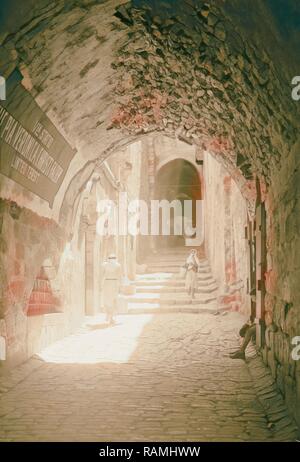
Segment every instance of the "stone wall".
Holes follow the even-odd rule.
[[[292,360],[292,349],[296,346],[291,343],[293,338],[300,335],[300,195],[300,156],[300,142],[294,146],[273,175],[272,185],[266,199],[267,219],[267,271],[265,276],[266,280],[266,322],[269,327],[266,334],[267,342],[264,352],[264,359],[271,369],[273,375],[292,413],[300,425],[300,361]]]
[[[220,162],[219,162],[206,152],[204,156],[203,176],[204,178],[205,242],[206,254],[219,287],[219,297],[220,305],[232,310],[238,310],[246,314],[250,314],[249,298],[247,292],[248,265],[247,256],[247,242],[245,238],[245,227],[247,223],[247,212],[246,203],[234,181],[228,174]]]
[[[299,70],[299,56],[293,46],[297,40],[297,30],[288,31],[281,23],[280,13],[261,1],[242,2],[235,0],[210,2],[199,0],[154,2],[150,0],[127,2],[119,1],[91,2],[70,0],[65,7],[65,2],[55,2],[45,7],[45,2],[35,2],[34,12],[16,22],[11,22],[0,31],[1,48],[0,55],[1,67],[6,77],[17,66],[22,70],[27,86],[47,114],[78,150],[55,202],[54,211],[46,210],[50,218],[58,219],[61,204],[67,197],[66,209],[73,211],[73,199],[88,178],[74,175],[90,161],[106,157],[122,142],[127,143],[148,132],[159,131],[211,151],[217,156],[238,183],[252,211],[256,200],[255,179],[259,178],[267,209],[266,323],[274,329],[266,360],[299,422],[300,396],[299,362],[291,361],[291,339],[300,333],[299,316],[300,308],[299,161],[299,103],[291,100],[291,79]],[[60,244],[43,228],[44,219],[21,209],[29,214],[31,224],[18,222],[9,215],[6,201],[3,223],[2,259],[5,271],[1,271],[3,291],[12,297],[12,313],[8,322],[1,322],[1,330],[7,330],[10,338],[24,338],[26,328],[15,334],[16,318],[24,319],[24,300],[29,295],[34,278],[48,254],[56,254]],[[299,10],[296,1],[292,10],[290,1],[285,3],[285,16]],[[17,341],[10,340],[15,354],[25,355]],[[63,196],[71,183],[72,194]],[[27,259],[34,261],[28,273]],[[27,255],[16,259],[19,252]]]
[[[6,361],[1,364],[6,367],[10,367],[22,362],[54,341],[68,334],[81,324],[85,311],[85,240],[81,207],[79,206],[74,218],[73,229],[63,229],[53,220],[38,215],[27,208],[21,206],[12,201],[1,199],[1,210],[0,221],[1,225],[0,242],[1,292],[0,297],[0,335],[5,339]],[[43,300],[43,294],[40,294],[41,308],[34,313],[30,309],[34,300],[33,291],[37,277],[41,272],[41,268],[49,283],[49,287],[55,303],[48,312]]]
[[[15,203],[7,200],[0,200],[0,207],[0,233],[1,299],[0,309],[1,329],[0,335],[5,338],[7,357],[7,363],[14,363],[22,361],[28,357],[27,346],[27,339],[29,326],[27,315],[28,304],[35,279],[39,272],[46,257],[54,255],[58,256],[62,251],[64,243],[64,235],[56,223],[48,219],[41,217],[27,209],[19,206]],[[41,334],[38,328],[35,333],[36,338]]]

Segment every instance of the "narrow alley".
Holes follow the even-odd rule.
[[[300,53],[300,0],[22,0],[0,0],[0,442],[131,442],[218,442],[300,442]]]
[[[101,316],[87,320],[85,326],[73,335],[55,343],[27,362],[13,370],[9,376],[0,380],[1,441],[224,441],[293,441],[296,437],[296,428],[288,414],[281,396],[275,391],[273,382],[262,362],[253,351],[248,362],[239,361],[233,362],[227,354],[237,346],[237,330],[242,320],[238,313],[229,313],[225,315],[197,314],[173,314],[119,316],[115,327],[107,328]]]

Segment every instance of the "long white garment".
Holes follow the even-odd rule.
[[[196,255],[189,255],[189,256],[186,261],[186,269],[187,267],[185,282],[185,286],[188,291],[191,290],[195,290],[197,287],[197,275],[198,269],[200,265],[200,261]],[[196,269],[195,271],[195,267],[196,265]]]
[[[115,311],[117,307],[117,301],[120,288],[122,272],[121,269],[121,265],[117,261],[113,260],[103,263],[101,268],[102,278],[101,276],[102,296],[102,304],[106,311]]]
[[[197,256],[198,255],[189,255],[186,261],[186,265],[188,266],[191,265],[196,265],[198,267],[200,266],[200,262]]]

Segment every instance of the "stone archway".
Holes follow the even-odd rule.
[[[299,247],[299,107],[290,97],[290,80],[298,71],[299,56],[294,55],[292,34],[287,39],[284,49],[280,44],[282,35],[276,12],[272,7],[257,0],[248,5],[249,27],[242,20],[245,13],[242,3],[233,1],[208,3],[201,0],[178,2],[133,1],[129,2],[112,0],[101,2],[71,1],[54,3],[45,8],[43,2],[31,2],[23,17],[14,23],[10,22],[0,38],[4,77],[8,77],[17,66],[22,73],[24,85],[66,138],[77,150],[52,208],[27,191],[3,178],[1,194],[6,201],[11,201],[39,213],[33,217],[37,228],[27,234],[17,252],[24,254],[23,244],[30,248],[33,234],[38,257],[32,264],[35,269],[18,281],[18,310],[20,310],[40,265],[50,252],[59,253],[70,234],[73,208],[87,182],[97,168],[110,153],[152,133],[161,133],[197,146],[200,153],[210,152],[225,167],[248,201],[248,208],[253,218],[257,196],[266,204],[267,265],[263,280],[266,286],[265,311],[267,324],[277,326],[269,351],[264,351],[265,359],[287,396],[299,385],[299,370],[296,383],[296,367],[289,373],[287,357],[292,339],[299,331]],[[5,221],[1,247],[5,249],[9,240],[18,240],[19,227],[12,224],[7,214],[8,203],[5,202]],[[3,296],[5,300],[16,271],[4,250],[2,258],[8,269]],[[50,238],[51,250],[40,241],[39,230],[53,226],[58,236]],[[278,345],[285,345],[285,354],[278,353]],[[287,13],[292,14],[291,2],[287,2]],[[20,225],[28,226],[25,218]],[[256,186],[259,179],[259,196]]]
[[[177,219],[181,221],[184,220],[184,214],[188,215],[184,201],[192,201],[192,205],[191,210],[192,214],[190,227],[196,227],[196,201],[202,200],[200,175],[195,166],[186,160],[178,158],[165,163],[159,168],[157,168],[155,180],[155,199],[161,201],[167,200],[170,203],[177,201],[180,206],[179,216],[176,216],[176,208],[174,209],[172,219],[173,217],[171,234],[175,233],[174,224]],[[163,246],[163,241],[166,241],[166,245],[184,246],[186,241],[184,235],[178,236],[174,236],[170,237],[160,237],[160,241]],[[188,217],[187,215],[184,221],[187,221]]]
[[[277,170],[280,156],[288,155],[281,152],[296,141],[296,108],[291,106],[289,89],[283,82],[282,69],[275,69],[268,52],[259,49],[249,38],[249,31],[233,26],[228,10],[220,2],[211,7],[201,1],[189,2],[185,8],[176,4],[176,12],[166,3],[157,16],[155,3],[150,1],[141,6],[139,2],[129,2],[121,6],[115,1],[109,1],[102,5],[95,4],[86,10],[71,2],[68,11],[62,11],[60,5],[47,12],[47,26],[43,14],[36,5],[35,30],[30,24],[5,39],[4,50],[16,49],[17,55],[9,54],[11,66],[18,64],[27,78],[25,83],[41,105],[80,149],[77,158],[66,179],[65,186],[84,163],[84,158],[104,157],[125,137],[158,130],[207,148],[227,164],[231,171],[250,197],[254,192],[252,179],[258,174],[263,185],[270,183],[273,166]],[[89,61],[81,62],[81,47],[89,49]],[[278,114],[273,126],[266,126],[268,114]],[[60,72],[57,68],[67,61],[70,69]],[[69,89],[64,98],[59,98],[58,83],[61,90]],[[37,72],[41,65],[48,70],[44,73]],[[101,14],[101,35],[97,21]],[[76,76],[73,85],[69,85],[72,75]],[[265,96],[268,90],[272,92],[272,99]],[[99,153],[98,141],[101,137],[102,148]],[[185,27],[177,18],[184,17]],[[96,81],[93,86],[87,84],[91,79]],[[138,78],[146,73],[148,79]],[[254,5],[251,13],[255,21]],[[30,39],[26,36],[31,28]],[[81,109],[74,111],[74,105]],[[280,105],[288,110],[280,110]],[[71,52],[72,60],[67,59]],[[43,53],[40,48],[43,43]]]

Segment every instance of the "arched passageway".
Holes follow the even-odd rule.
[[[113,251],[122,264],[123,295],[144,309],[164,307],[178,312],[185,306],[180,298],[183,287],[165,279],[160,284],[142,275],[150,268],[151,272],[177,274],[186,254],[182,239],[175,255],[156,253],[152,236],[107,235],[108,224],[103,218],[102,201],[111,200],[110,208],[124,206],[122,195],[145,202],[164,197],[167,184],[166,199],[173,198],[172,185],[176,186],[174,198],[201,196],[204,203],[204,243],[199,251],[203,273],[209,266],[211,287],[200,287],[193,308],[200,310],[204,301],[215,304],[214,312],[238,313],[255,318],[257,346],[294,419],[300,422],[300,363],[292,355],[295,338],[300,335],[299,248],[299,104],[291,98],[291,78],[298,73],[299,57],[295,52],[299,34],[294,18],[300,10],[296,1],[287,0],[284,18],[271,2],[252,1],[247,7],[248,22],[244,21],[246,6],[233,0],[227,2],[194,0],[185,2],[122,0],[92,1],[70,0],[51,3],[27,0],[19,14],[11,1],[0,21],[0,64],[6,87],[6,100],[0,101],[1,259],[0,345],[3,370],[20,364],[37,352],[74,331],[87,315],[98,315],[101,306],[100,265]],[[125,302],[119,311],[129,309]],[[213,352],[220,352],[220,343]]]
[[[162,166],[156,173],[155,184],[155,198],[160,201],[165,200],[171,202],[178,201],[178,210],[174,208],[171,219],[172,223],[171,228],[174,235],[172,238],[169,237],[165,238],[160,236],[158,245],[165,246],[181,246],[185,245],[185,236],[182,232],[179,236],[176,236],[174,226],[177,221],[181,221],[185,218],[186,227],[195,228],[196,224],[196,201],[201,201],[201,186],[200,173],[194,165],[183,159],[175,159]],[[191,209],[188,209],[186,201],[191,201]],[[194,236],[191,231],[191,237]]]

